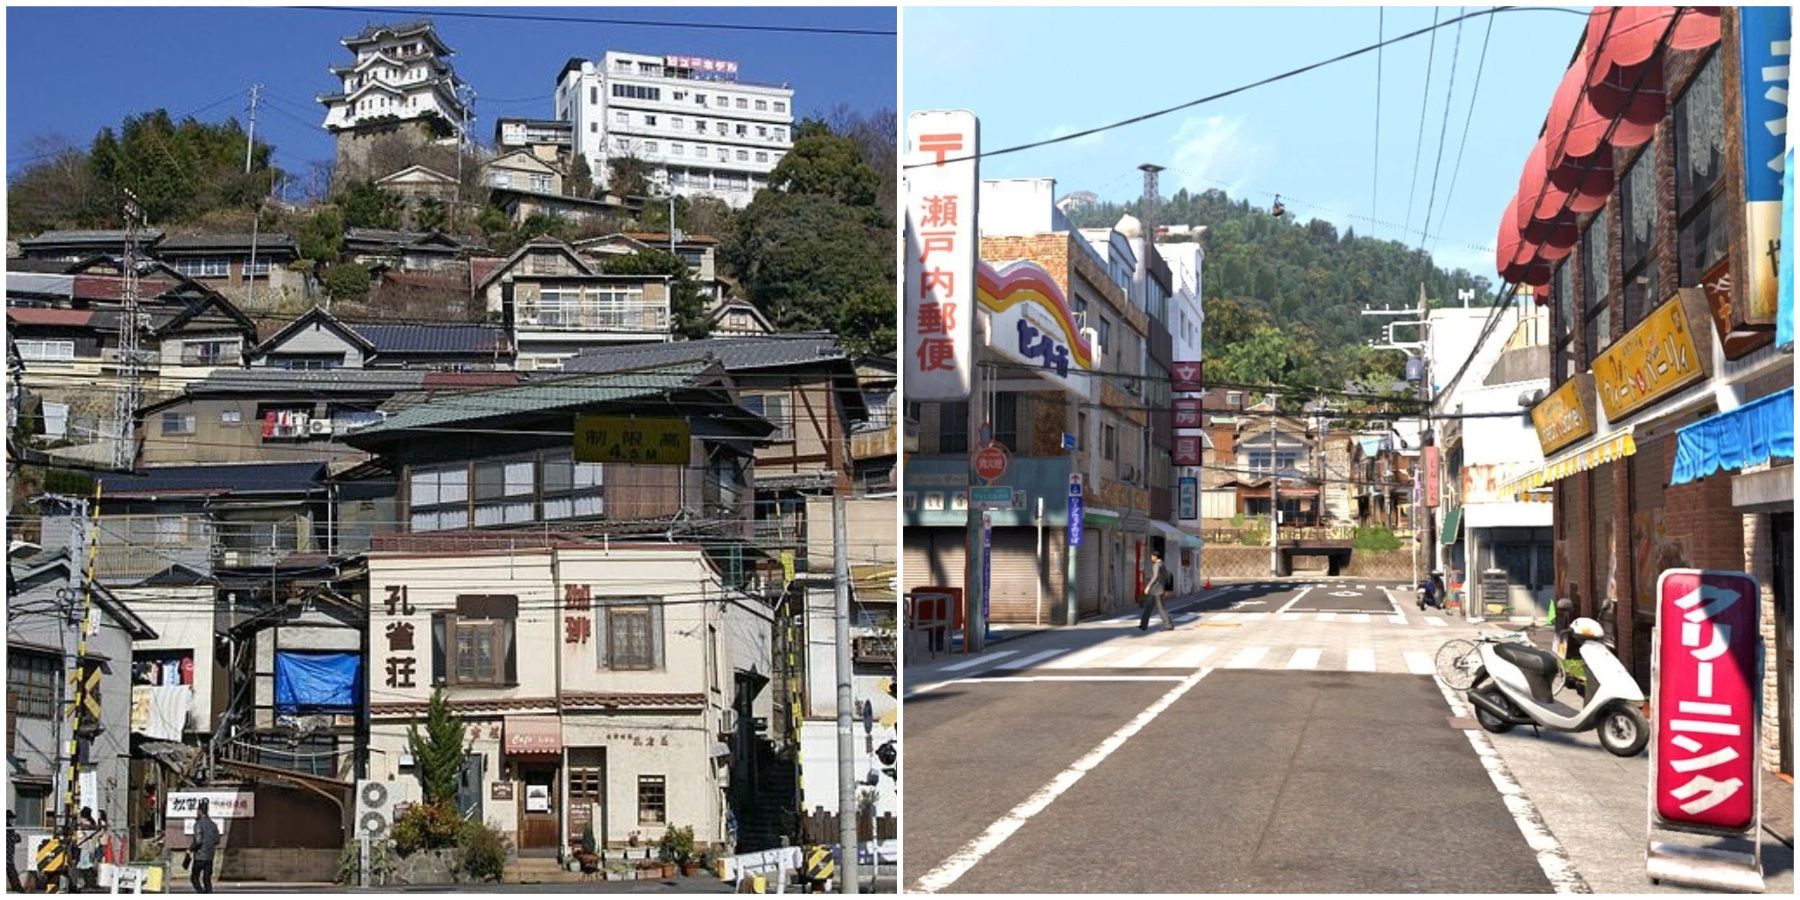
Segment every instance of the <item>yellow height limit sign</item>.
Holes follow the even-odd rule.
[[[690,459],[691,429],[687,420],[675,418],[639,418],[612,416],[584,415],[576,417],[573,438],[573,455],[576,461],[598,463],[631,463],[651,465],[687,465]]]

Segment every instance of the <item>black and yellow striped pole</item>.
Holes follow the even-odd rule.
[[[90,723],[96,727],[99,723],[99,692],[100,666],[87,664],[87,638],[93,627],[95,583],[101,486],[97,479],[87,511],[81,598],[81,610],[72,659],[67,662],[67,675],[73,688],[67,714],[70,729],[67,746],[68,777],[65,785],[62,831],[64,839],[72,842],[77,818],[81,764],[80,746],[81,735]]]

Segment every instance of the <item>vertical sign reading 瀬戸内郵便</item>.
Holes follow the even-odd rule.
[[[1673,569],[1663,572],[1658,581],[1658,613],[1653,652],[1652,809],[1658,827],[1718,834],[1742,834],[1757,829],[1761,675],[1759,618],[1761,599],[1757,581],[1745,573]]]
[[[1763,7],[1741,6],[1738,17],[1741,44],[1740,65],[1744,159],[1747,274],[1743,287],[1744,321],[1766,327],[1774,324],[1778,307],[1779,270],[1783,173],[1785,169],[1788,83],[1790,79],[1792,12],[1787,4]]]
[[[973,365],[973,331],[977,299],[977,277],[978,123],[973,113],[965,110],[915,112],[909,116],[904,168],[906,203],[903,298],[905,369],[903,390],[908,401],[957,401],[969,398]]]

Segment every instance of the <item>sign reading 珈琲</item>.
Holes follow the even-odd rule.
[[[908,401],[956,401],[968,399],[971,389],[976,286],[978,173],[979,129],[975,115],[967,110],[918,111],[909,116],[904,165],[906,205],[903,315],[906,393]]]
[[[691,427],[686,420],[675,418],[647,418],[615,416],[581,415],[576,418],[573,439],[573,453],[575,461],[595,463],[630,463],[650,465],[685,465],[690,461]]]

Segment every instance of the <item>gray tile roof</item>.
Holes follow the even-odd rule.
[[[54,230],[43,232],[31,238],[24,238],[17,240],[21,247],[30,247],[40,245],[77,244],[110,245],[123,245],[128,232],[121,230]],[[139,233],[139,240],[142,245],[152,243],[164,236],[160,229],[149,229]]]
[[[692,362],[637,371],[609,373],[560,378],[494,390],[462,392],[432,397],[428,402],[394,411],[385,421],[353,432],[348,442],[356,447],[358,439],[424,428],[433,428],[517,414],[537,413],[660,396],[669,391],[687,387],[708,366]]]
[[[326,463],[318,461],[305,462],[259,463],[152,467],[142,470],[144,474],[127,476],[111,475],[102,478],[101,496],[124,494],[177,493],[193,492],[234,494],[269,493],[304,493],[318,488],[325,474]]]
[[[714,359],[730,372],[783,367],[848,359],[835,337],[823,334],[785,334],[766,336],[727,338],[591,349],[565,361],[564,372],[611,372],[678,363]]]
[[[176,235],[165,238],[157,247],[158,252],[200,250],[250,249],[254,238],[255,246],[260,250],[286,249],[292,251],[297,250],[297,244],[291,236],[283,233],[261,233],[253,236],[249,233],[216,233],[193,235]]]
[[[286,388],[295,391],[347,393],[361,393],[416,390],[420,388],[427,373],[418,370],[364,369],[292,370],[268,367],[255,367],[241,369],[217,370],[187,388],[190,394],[219,393]]]
[[[388,324],[344,323],[374,346],[376,354],[488,354],[507,349],[508,342],[504,330],[496,326],[481,324]]]

